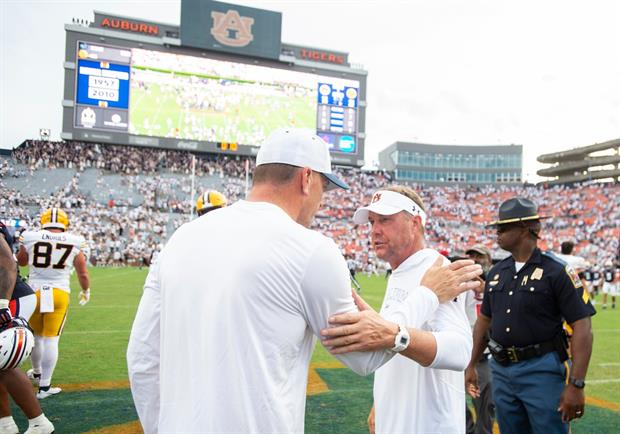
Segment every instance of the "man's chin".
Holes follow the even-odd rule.
[[[373,246],[373,249],[377,258],[382,259],[380,260],[385,260],[385,246],[381,245],[379,246]]]

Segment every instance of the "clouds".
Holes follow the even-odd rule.
[[[460,144],[524,144],[524,174],[533,174],[538,166],[534,157],[543,153],[620,138],[620,3],[615,0],[567,1],[452,0],[422,1],[238,1],[245,5],[283,12],[283,41],[349,52],[351,61],[361,63],[368,70],[367,149],[366,161],[374,161],[379,151],[396,140],[414,140],[431,143]],[[50,127],[55,138],[61,129],[61,105],[63,82],[64,26],[72,17],[91,18],[94,9],[152,20],[174,23],[180,22],[180,1],[147,2],[143,1],[59,2],[50,1],[2,1],[2,14],[0,147],[13,147],[24,139],[38,136],[38,127]]]

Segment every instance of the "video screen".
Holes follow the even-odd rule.
[[[289,127],[312,129],[331,145],[333,152],[355,153],[357,148],[359,81],[297,71],[135,48],[110,47],[86,42],[78,42],[77,61],[75,127],[97,130],[122,131],[132,135],[251,145],[258,145],[275,129]]]

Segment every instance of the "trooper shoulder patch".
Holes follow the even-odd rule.
[[[566,264],[565,269],[565,270],[567,274],[571,280],[575,288],[579,288],[583,286],[580,279],[578,275],[573,268]]]

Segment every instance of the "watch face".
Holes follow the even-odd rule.
[[[395,338],[394,346],[391,350],[396,352],[400,352],[407,348],[409,343],[410,339],[407,329],[402,326],[399,326],[399,331]]]
[[[585,386],[585,382],[584,380],[574,379],[570,379],[570,383],[574,385],[575,387],[580,388],[584,388]]]

